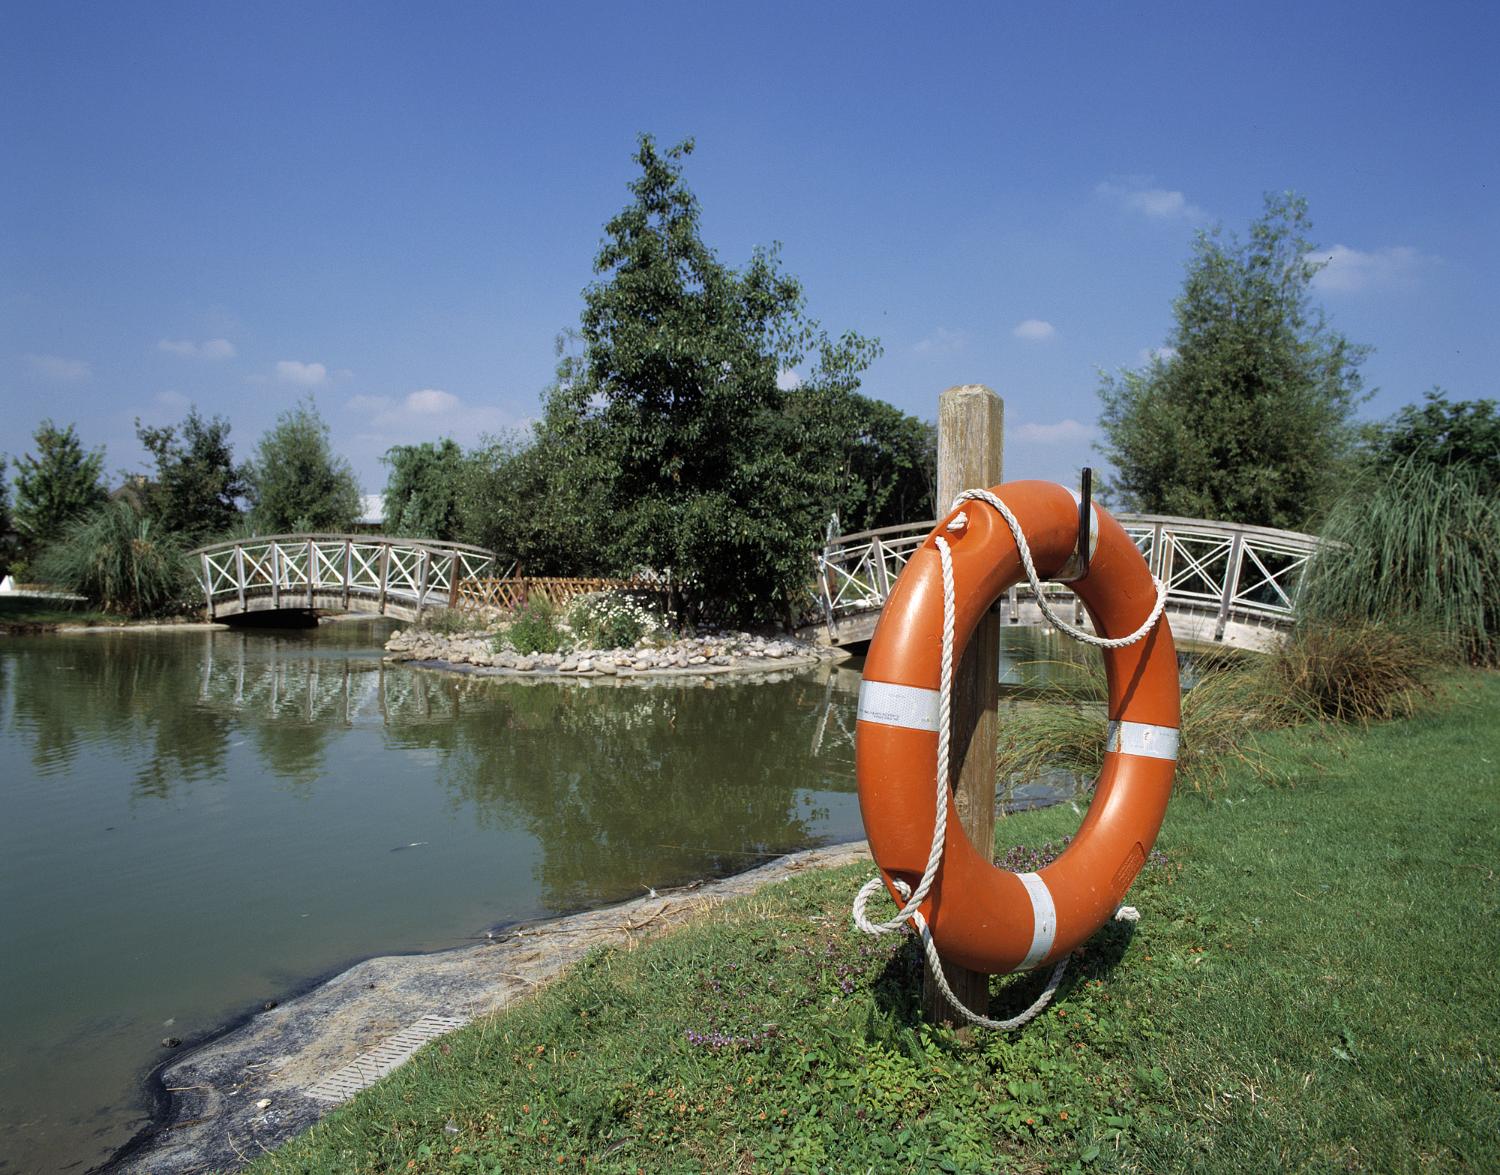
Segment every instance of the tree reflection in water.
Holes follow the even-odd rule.
[[[42,656],[10,658],[0,687],[31,739],[33,760],[42,775],[66,769],[82,743],[102,742],[131,753],[134,800],[170,800],[174,790],[224,776],[229,748],[248,741],[276,787],[306,796],[315,790],[344,731],[379,725],[387,748],[429,752],[432,779],[480,825],[524,830],[541,848],[537,879],[544,905],[563,910],[701,877],[723,875],[817,841],[829,815],[826,794],[854,795],[852,740],[858,673],[828,668],[770,679],[720,678],[707,685],[674,682],[523,682],[422,671],[383,662],[376,651],[317,636],[193,632],[134,639],[103,636],[53,641]],[[412,756],[396,756],[369,780],[372,803],[387,786],[412,787]]]

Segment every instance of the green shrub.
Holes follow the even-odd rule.
[[[132,617],[156,616],[191,607],[198,592],[188,568],[183,545],[177,536],[164,531],[122,498],[69,525],[60,541],[46,549],[37,561],[36,573],[47,582],[80,594],[105,612]]]
[[[517,613],[508,633],[511,646],[518,652],[527,655],[537,653],[548,653],[560,651],[564,642],[564,635],[558,625],[553,607],[550,602],[540,596],[528,600]]]
[[[1477,664],[1500,665],[1500,501],[1482,491],[1474,469],[1464,466],[1442,467],[1405,461],[1359,479],[1336,503],[1322,531],[1326,544],[1307,572],[1299,603],[1299,616],[1315,630],[1332,627],[1358,629],[1366,623],[1410,631],[1413,624],[1439,633],[1452,656]]]
[[[628,596],[612,591],[606,591],[578,597],[570,608],[568,622],[581,646],[597,649],[631,648],[660,627],[659,622],[646,607]]]

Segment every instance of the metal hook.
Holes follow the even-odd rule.
[[[1090,560],[1092,510],[1092,468],[1086,466],[1082,468],[1079,513],[1079,532],[1077,554],[1078,580],[1088,576]]]

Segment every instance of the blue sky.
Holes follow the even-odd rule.
[[[74,422],[114,471],[145,466],[132,423],[177,421],[190,405],[229,417],[241,456],[282,410],[311,393],[369,492],[384,484],[380,455],[390,445],[452,435],[465,444],[530,420],[552,372],[557,332],[575,324],[604,222],[625,203],[636,134],[698,140],[686,177],[702,201],[704,236],[731,265],[776,240],[824,327],[879,336],[886,352],[866,375],[865,391],[929,419],[945,386],[983,381],[1007,399],[1007,475],[1074,479],[1095,435],[1098,370],[1137,365],[1164,340],[1195,230],[1217,223],[1243,230],[1269,190],[1301,191],[1333,263],[1319,280],[1318,301],[1349,338],[1371,345],[1364,416],[1384,416],[1437,383],[1458,399],[1497,395],[1500,237],[1499,17],[1488,4],[667,4],[38,4],[2,0],[0,33],[0,453],[24,452],[41,417]]]

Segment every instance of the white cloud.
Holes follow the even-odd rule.
[[[1323,264],[1311,283],[1319,290],[1335,292],[1357,292],[1366,290],[1395,288],[1407,284],[1430,259],[1411,246],[1394,246],[1367,252],[1336,244],[1330,248],[1317,250],[1308,255],[1309,260]]]
[[[776,381],[776,386],[783,391],[791,391],[800,386],[802,382],[801,378],[795,370],[789,369],[778,370]]]
[[[59,382],[80,382],[88,380],[92,374],[91,364],[86,361],[50,355],[27,353],[23,358],[33,373],[47,379]]]
[[[1056,333],[1056,328],[1049,322],[1035,318],[1022,321],[1013,328],[1012,334],[1017,338],[1033,342],[1040,342],[1052,339]]]
[[[1028,423],[1020,425],[1014,432],[1017,439],[1039,444],[1058,444],[1084,441],[1092,438],[1095,431],[1094,427],[1071,418],[1068,418],[1052,424]]]
[[[428,388],[412,392],[405,399],[405,408],[416,415],[429,416],[444,415],[456,409],[461,404],[458,397],[446,391]]]
[[[480,435],[513,427],[519,422],[507,412],[495,407],[469,405],[456,395],[443,390],[428,388],[412,392],[401,398],[381,395],[357,394],[345,401],[345,407],[350,413],[363,418],[360,435],[367,439],[383,438],[392,443],[406,443],[437,432],[464,441],[477,440]]]
[[[1133,176],[1099,183],[1095,189],[1095,194],[1117,204],[1126,210],[1154,219],[1167,221],[1178,220],[1197,222],[1207,219],[1204,211],[1190,202],[1182,191],[1153,186],[1152,177]]]
[[[913,351],[919,354],[951,354],[961,351],[968,346],[970,338],[967,333],[940,326],[913,346]]]
[[[328,380],[328,368],[321,362],[306,363],[294,360],[281,360],[275,364],[275,374],[278,381],[308,387],[321,385]]]
[[[161,339],[157,345],[158,351],[183,357],[211,360],[220,360],[232,358],[237,354],[237,348],[226,338],[214,338],[199,343],[189,340],[175,340]]]

